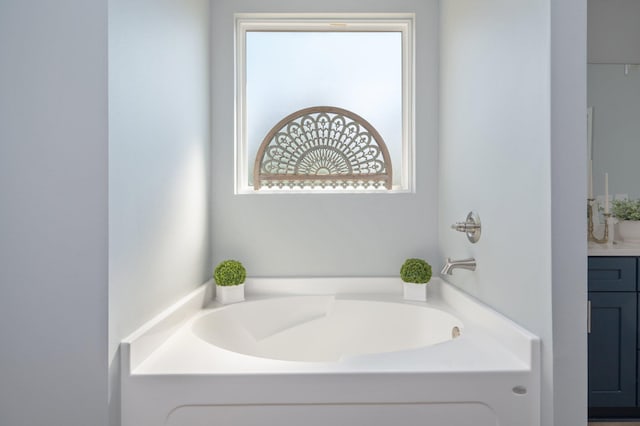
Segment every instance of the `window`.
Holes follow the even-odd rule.
[[[413,189],[413,16],[408,14],[360,15],[308,15],[241,14],[236,17],[236,193],[313,192],[407,192]],[[274,173],[301,173],[305,178],[277,179],[259,177],[261,169],[266,173],[270,166]],[[260,163],[258,156],[279,155],[285,156],[275,161],[272,156]],[[278,139],[296,139],[298,143],[279,145]],[[306,147],[304,152],[294,151],[302,146]],[[311,128],[320,131],[311,136]],[[316,163],[309,164],[311,157]]]

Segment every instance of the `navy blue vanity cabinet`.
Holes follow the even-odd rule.
[[[637,368],[638,342],[638,295],[637,291],[638,261],[636,257],[590,257],[588,274],[589,304],[588,367],[589,371],[588,388],[589,407],[638,407],[637,394],[638,372]]]

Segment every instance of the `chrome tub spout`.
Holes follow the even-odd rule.
[[[452,260],[451,258],[447,258],[447,261],[441,271],[441,275],[452,275],[454,269],[464,269],[468,270],[475,271],[476,267],[476,261],[474,258],[470,258],[459,260]]]

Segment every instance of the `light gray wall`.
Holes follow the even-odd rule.
[[[136,1],[114,0],[109,2],[109,349],[112,424],[116,424],[119,411],[118,377],[119,371],[117,347],[121,339],[186,293],[209,279],[212,270],[209,252],[209,160],[210,156],[209,71],[209,2],[205,0],[144,0]]]
[[[479,3],[472,0],[454,0],[443,3],[441,15],[441,117],[440,150],[440,246],[442,257],[461,258],[474,255],[478,263],[477,272],[458,271],[449,279],[455,284],[475,295],[535,332],[550,338],[551,287],[550,218],[550,98],[549,5],[535,0],[527,0],[508,3],[498,0]],[[465,218],[468,210],[477,210],[482,221],[483,231],[481,240],[474,246],[464,236],[444,226]]]
[[[640,63],[640,24],[640,0],[588,0],[588,63]]]
[[[479,261],[476,273],[456,272],[450,280],[542,337],[542,426],[584,426],[586,422],[586,249],[584,216],[586,145],[585,115],[586,93],[586,5],[584,0],[553,1],[549,3],[527,0],[516,2],[455,0],[442,3],[441,42],[440,239],[442,256],[462,257],[473,256]],[[480,212],[484,234],[478,244],[471,246],[463,236],[448,230],[444,225],[463,218],[469,208]]]
[[[567,17],[565,1],[561,6],[533,0],[512,2],[494,1],[453,0],[442,3],[441,22],[440,233],[441,257],[476,257],[478,265],[476,272],[457,271],[449,279],[456,285],[494,307],[542,338],[542,425],[583,426],[586,421],[586,349],[582,314],[585,301],[585,252],[583,216],[584,176],[584,148],[584,78],[584,47],[579,45],[585,22],[574,23]],[[444,226],[462,218],[472,209],[479,213],[483,224],[482,239],[474,246],[463,237]],[[579,17],[583,11],[578,3],[572,2]],[[551,35],[553,31],[555,47],[550,51]],[[569,154],[574,149],[583,149],[575,155]],[[556,362],[565,371],[556,371]],[[562,229],[567,220],[573,223]]]
[[[585,210],[586,188],[586,135],[585,116],[586,94],[586,6],[585,0],[551,0],[551,221],[553,354],[553,360],[545,360],[553,363],[553,424],[557,426],[584,426],[587,422],[587,338],[586,327],[587,293],[587,259]]]
[[[437,1],[401,0],[392,2],[381,0],[363,2],[355,0],[302,1],[272,0],[221,0],[212,3],[213,53],[213,127],[212,150],[213,196],[215,201],[212,206],[214,263],[225,258],[237,258],[243,261],[251,276],[351,276],[398,275],[401,264],[408,257],[423,257],[437,265],[437,70]],[[416,12],[417,57],[416,62],[417,190],[415,194],[333,195],[234,195],[234,86],[233,12],[279,12]]]
[[[103,426],[107,424],[107,31],[107,2],[103,0],[20,1],[4,0],[0,3],[0,288],[0,424],[10,426]]]
[[[630,67],[627,76],[623,64],[588,64],[588,105],[593,107],[593,178],[595,195],[604,195],[604,173],[609,172],[609,194],[627,194],[633,198],[640,198],[640,188],[638,184],[640,177],[640,119],[640,67]]]

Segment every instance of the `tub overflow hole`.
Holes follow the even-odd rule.
[[[525,395],[527,392],[527,388],[524,386],[514,386],[512,390],[515,394],[520,395]]]
[[[460,328],[458,326],[454,326],[452,329],[451,333],[452,339],[454,339],[460,336],[461,334]]]

